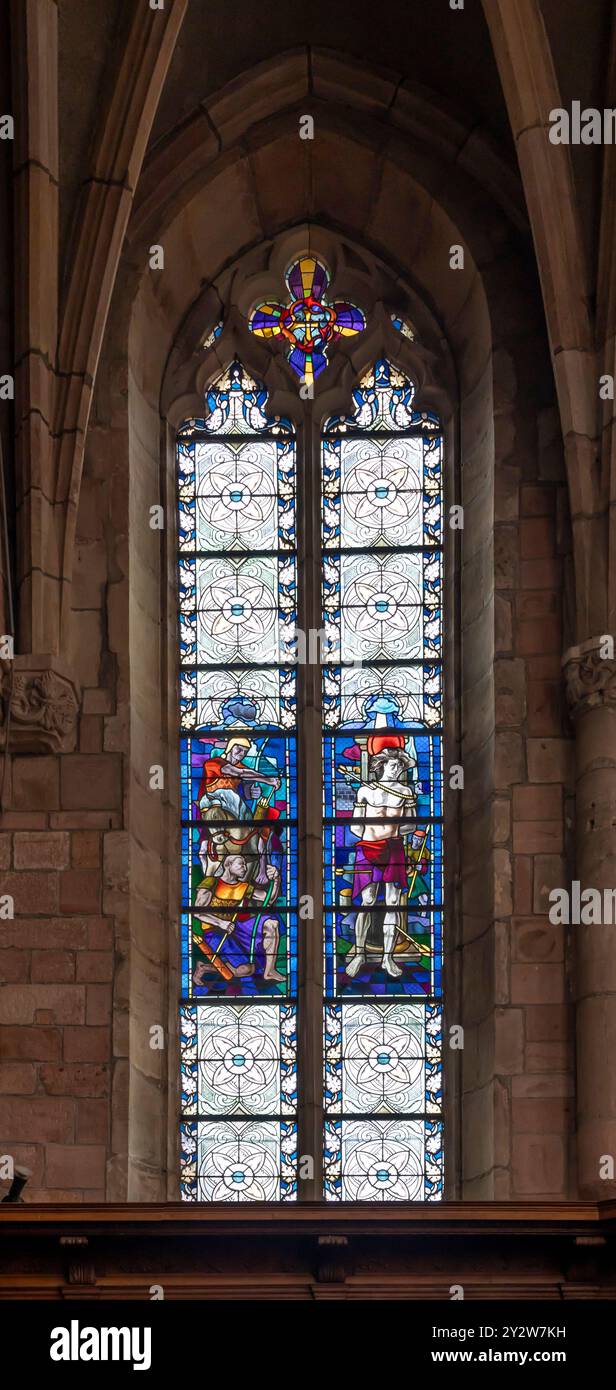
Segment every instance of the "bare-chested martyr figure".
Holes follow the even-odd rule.
[[[400,779],[413,762],[408,754],[400,750],[384,750],[371,759],[370,772],[377,780],[360,784],[357,794],[350,831],[360,838],[356,851],[352,899],[361,898],[362,910],[357,913],[355,925],[355,952],[345,971],[353,979],[366,963],[366,944],[371,921],[370,909],[376,903],[380,884],[384,884],[386,910],[383,921],[383,947],[382,968],[393,978],[401,977],[402,971],[393,958],[397,928],[400,924],[399,906],[402,895],[407,889],[407,870],[402,835],[414,833],[416,822],[408,819],[416,809],[416,793]]]

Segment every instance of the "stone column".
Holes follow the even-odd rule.
[[[571,924],[575,968],[577,1073],[577,1150],[579,1194],[582,1198],[605,1199],[616,1196],[616,1180],[600,1176],[610,1155],[616,1166],[616,927],[602,908],[600,925]],[[567,697],[576,732],[576,877],[584,889],[616,890],[616,659],[601,655],[609,639],[596,637],[566,652],[562,661]]]

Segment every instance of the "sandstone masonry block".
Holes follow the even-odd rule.
[[[6,1135],[18,1141],[33,1142],[72,1142],[74,1127],[74,1102],[70,1100],[37,1096],[19,1097],[0,1097],[0,1135]]]
[[[549,895],[554,889],[567,886],[565,861],[561,855],[548,855],[538,854],[534,860],[533,897],[533,911],[541,914],[549,912],[550,904]]]
[[[0,1052],[4,1058],[25,1059],[33,1061],[58,1060],[62,1054],[62,1033],[60,1029],[37,1027],[3,1027],[0,1032]]]
[[[563,823],[560,819],[552,821],[545,820],[521,821],[514,822],[513,831],[513,848],[515,854],[557,854],[561,852],[563,847]]]
[[[79,1064],[45,1064],[40,1067],[40,1079],[42,1087],[47,1094],[94,1098],[104,1097],[109,1091],[109,1075],[108,1066],[83,1063]]]
[[[58,918],[48,918],[46,919],[21,919],[12,925],[3,922],[2,935],[7,945],[22,946],[29,949],[60,949],[75,950],[85,946],[87,942],[86,922],[74,919],[71,923]]]
[[[539,1042],[528,1042],[526,1053],[526,1069],[527,1073],[538,1072],[544,1074],[548,1072],[555,1074],[559,1072],[567,1074],[573,1060],[572,1055],[572,1046],[566,1041],[541,1041]]]
[[[109,984],[88,984],[86,988],[87,1001],[86,1006],[86,1024],[91,1025],[110,1025],[112,1018],[112,990]]]
[[[566,1097],[548,1098],[544,1097],[540,1099],[514,1099],[512,1103],[512,1116],[513,1128],[516,1133],[565,1133],[568,1127],[571,1110],[571,1103]]]
[[[93,951],[101,951],[112,952],[114,943],[114,924],[113,919],[105,918],[96,918],[91,921],[88,926],[88,948]]]
[[[71,836],[71,858],[73,867],[81,869],[93,869],[99,867],[101,858],[101,834],[96,831],[75,831]]]
[[[555,962],[562,961],[564,956],[564,944],[563,929],[540,917],[513,918],[511,938],[513,960],[517,962]]]
[[[27,981],[30,974],[30,957],[28,952],[9,948],[0,950],[0,982],[6,983],[10,982]]]
[[[507,1075],[521,1072],[523,1068],[524,1046],[524,1015],[522,1009],[500,1008],[495,1011],[495,1056],[494,1067],[497,1074]]]
[[[41,950],[32,952],[31,978],[33,983],[49,983],[72,982],[75,978],[75,957],[73,953],[66,951]]]
[[[555,539],[554,524],[551,518],[545,517],[524,519],[520,523],[520,551],[522,560],[533,560],[552,557],[555,553]]]
[[[520,501],[520,512],[523,517],[549,516],[553,514],[554,508],[554,490],[548,486],[526,485],[521,488]]]
[[[63,1145],[49,1144],[46,1151],[45,1181],[47,1186],[71,1185],[76,1188],[87,1187],[104,1187],[105,1151],[103,1145]]]
[[[519,913],[530,913],[532,906],[532,877],[533,863],[530,857],[516,855],[513,860],[513,894],[514,912]]]
[[[66,1062],[88,1062],[103,1063],[108,1061],[110,1056],[110,1032],[108,1028],[91,1026],[77,1027],[66,1027],[64,1038],[64,1058]]]
[[[78,1144],[106,1144],[108,1136],[108,1107],[105,1099],[97,1099],[85,1098],[77,1100],[77,1115],[76,1138]]]
[[[512,1003],[516,1004],[563,1003],[565,985],[563,967],[557,964],[513,964],[511,970],[511,993]]]
[[[8,872],[3,875],[0,884],[1,894],[9,894],[14,898],[15,916],[34,914],[42,915],[55,913],[58,909],[58,877],[56,873],[32,872],[23,870],[19,872]]]
[[[567,1038],[570,1030],[571,1021],[571,1010],[569,1006],[562,1004],[540,1004],[526,1009],[526,1017],[527,1037],[529,1041],[559,1041]]]
[[[51,756],[37,757],[14,757],[12,768],[13,804],[16,810],[25,810],[31,812],[33,807],[42,810],[53,810],[59,806],[59,769],[60,759]]]
[[[513,1077],[511,1083],[513,1098],[548,1098],[571,1097],[574,1091],[573,1077],[561,1073],[553,1074],[540,1074],[526,1074]]]
[[[79,954],[77,958],[77,979],[89,983],[102,983],[111,982],[113,975],[113,955],[107,951],[87,951]]]
[[[556,616],[519,620],[516,625],[515,647],[516,653],[520,656],[527,656],[545,652],[560,651],[562,646],[561,627],[560,619]]]
[[[54,1024],[81,1024],[85,1015],[85,987],[81,985],[53,985],[33,984],[28,986],[8,984],[0,992],[0,1022],[12,1025],[21,1024],[32,1024],[38,1011],[46,1013]]]
[[[495,748],[495,786],[498,791],[502,791],[510,787],[513,783],[523,781],[525,777],[523,741],[519,734],[507,732],[499,732],[496,737]]]
[[[556,680],[530,680],[528,687],[528,733],[537,736],[560,736],[563,727],[562,696],[561,683]]]
[[[529,679],[533,681],[552,680],[562,684],[561,675],[561,653],[544,653],[540,655],[528,657],[526,663]]]
[[[521,725],[526,715],[526,674],[524,662],[520,658],[512,660],[499,658],[494,664],[496,720],[497,727]]]
[[[571,787],[573,782],[573,767],[574,745],[572,741],[561,739],[540,739],[530,738],[527,743],[528,766],[530,782],[559,782]]]
[[[71,754],[61,758],[61,805],[64,810],[114,810],[120,808],[122,795],[121,766],[120,754],[109,754],[91,755]]]
[[[32,1094],[36,1088],[36,1070],[33,1065],[23,1062],[1,1062],[0,1067],[0,1095],[7,1095]]]
[[[103,725],[102,716],[92,715],[82,715],[80,722],[79,737],[79,744],[80,752],[86,754],[101,753],[103,744]]]
[[[513,791],[513,810],[514,818],[521,821],[546,820],[558,820],[562,814],[562,787],[548,784],[544,786],[535,785],[515,787]]]
[[[61,869],[67,867],[69,860],[69,835],[65,832],[17,832],[14,836],[14,866],[16,870],[27,869]]]
[[[555,556],[538,559],[522,559],[520,567],[520,580],[522,589],[536,590],[546,588],[551,590],[558,589],[562,581],[562,561]]]
[[[68,914],[75,913],[84,914],[99,914],[101,905],[101,875],[99,870],[77,869],[71,869],[64,872],[60,879],[60,910]]]
[[[537,1133],[539,1134],[514,1134],[512,1150],[513,1154],[513,1188],[516,1195],[525,1196],[542,1194],[558,1194],[564,1192],[566,1177],[566,1157],[565,1142],[562,1137],[554,1134]]]
[[[541,589],[535,591],[525,590],[516,595],[516,616],[518,621],[554,618],[560,614],[562,599],[557,589]],[[550,650],[546,645],[540,649],[540,653]]]

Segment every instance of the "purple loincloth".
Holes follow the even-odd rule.
[[[369,842],[359,841],[355,853],[353,888],[353,899],[360,898],[364,889],[371,884],[384,882],[395,884],[405,891],[408,887],[407,872],[403,841],[401,837],[396,837]]]
[[[265,964],[265,954],[263,948],[263,915],[254,934],[255,917],[243,915],[236,920],[233,931],[229,936],[212,924],[203,924],[205,937],[209,945],[225,963],[234,968],[249,962],[254,963],[257,974],[262,974]]]

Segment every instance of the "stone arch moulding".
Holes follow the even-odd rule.
[[[172,517],[174,492],[173,436],[180,419],[199,408],[202,383],[237,350],[270,389],[273,411],[289,401],[292,382],[279,357],[252,340],[242,324],[249,297],[274,288],[284,259],[311,228],[312,246],[334,261],[337,291],[354,294],[381,319],[373,343],[384,341],[386,306],[403,305],[418,325],[421,348],[401,343],[397,359],[419,380],[422,404],[433,403],[447,424],[452,457],[461,461],[461,496],[467,519],[464,556],[450,610],[460,607],[459,719],[464,763],[477,790],[466,798],[459,834],[459,939],[455,1007],[464,1012],[467,1040],[459,1085],[468,1118],[457,1137],[464,1191],[492,1196],[510,1135],[496,1095],[495,916],[506,917],[506,905],[497,901],[497,856],[492,803],[504,775],[503,734],[495,725],[496,634],[494,556],[510,469],[519,466],[515,450],[534,436],[533,404],[517,394],[533,360],[541,400],[550,400],[551,376],[541,325],[536,322],[519,231],[461,163],[451,165],[451,148],[426,156],[420,143],[384,124],[365,95],[354,114],[324,113],[321,137],[301,151],[304,176],[286,180],[279,172],[298,160],[294,114],[265,116],[259,128],[228,149],[202,143],[190,178],[176,179],[181,159],[172,142],[152,158],[116,285],[102,365],[114,385],[109,397],[97,392],[97,422],[112,421],[117,449],[129,478],[124,528],[130,540],[127,581],[119,584],[113,633],[126,721],[128,895],[123,907],[130,964],[128,989],[114,1005],[131,1019],[125,1059],[128,1083],[114,1114],[114,1166],[131,1197],[175,1192],[175,919],[176,790],[154,816],[142,769],[170,753],[176,741],[174,658],[167,635],[176,631],[173,587],[167,582],[173,560],[172,526],[161,535],[142,526],[147,503],[161,499]],[[370,334],[331,368],[324,393],[347,393],[352,379],[371,355]],[[163,1060],[139,1042],[145,1010],[170,1018],[172,1043]],[[219,315],[224,300],[227,330],[207,356],[198,346]],[[147,268],[147,247],[158,240],[165,246],[165,269],[154,273]],[[451,245],[465,246],[465,270],[449,271]],[[325,57],[319,78],[321,102],[328,96]],[[227,122],[240,101],[233,91],[227,98]],[[289,100],[288,83],[267,98]],[[160,593],[167,605],[161,630]],[[296,75],[304,60],[294,56]],[[174,139],[187,141],[186,127]]]
[[[495,148],[451,102],[447,108],[425,88],[325,50],[301,48],[265,62],[219,91],[151,150],[140,173],[122,252],[117,244],[120,274],[130,278],[135,293],[146,265],[148,245],[165,237],[166,228],[206,185],[239,165],[248,172],[255,218],[247,222],[243,246],[277,232],[281,225],[316,218],[345,230],[344,210],[358,197],[347,227],[378,248],[381,229],[375,207],[381,208],[381,225],[393,210],[393,224],[407,229],[393,249],[393,264],[417,260],[416,250],[433,240],[432,211],[441,208],[451,216],[451,234],[471,252],[473,273],[461,275],[450,318],[466,297],[477,263],[497,259],[514,235],[528,231],[520,182]],[[188,278],[203,288],[240,249],[227,250],[226,225],[221,221],[219,252],[215,267],[199,263],[200,246],[192,245]],[[397,164],[426,189],[418,220],[409,225],[402,186],[398,206],[395,173]],[[297,134],[297,113],[308,103],[318,111],[319,142],[301,142]],[[269,163],[276,136],[279,173],[267,197],[260,194],[259,173]],[[82,456],[77,449],[67,487],[71,499],[78,499]],[[66,595],[70,595],[72,563],[72,530],[67,533],[64,569]],[[330,160],[333,142],[340,141],[346,158],[341,180],[331,174],[340,160]],[[311,188],[309,173],[316,143],[321,146],[315,160],[322,168],[321,188]],[[119,301],[128,293],[126,288],[113,295],[110,314],[117,313]],[[283,216],[276,209],[280,181],[284,181]],[[363,158],[363,172],[358,181],[353,165]],[[182,311],[186,314],[190,299],[185,295]],[[442,284],[438,317],[442,321]],[[421,283],[421,265],[414,266]],[[242,194],[240,185],[230,191]]]

